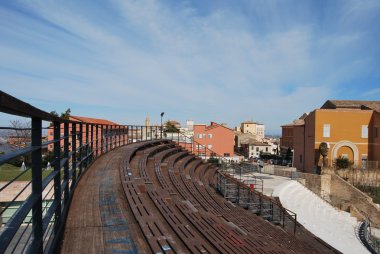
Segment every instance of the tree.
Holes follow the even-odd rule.
[[[65,112],[61,113],[61,116],[60,117],[65,119],[69,119],[71,113],[71,109],[69,107]]]
[[[285,159],[289,161],[290,160],[292,160],[293,154],[292,150],[290,149],[292,148],[288,148],[286,154]]]
[[[31,142],[31,122],[25,120],[24,122],[20,120],[11,120],[10,123],[12,130],[10,130],[9,137],[10,135],[13,139],[13,145],[17,147],[24,147],[29,143]]]
[[[336,159],[336,167],[339,169],[343,169],[347,168],[352,165],[352,161],[351,163],[348,158],[340,156]]]
[[[69,118],[71,114],[71,110],[69,107],[68,109],[60,114],[60,117],[59,115],[57,112],[57,111],[54,110],[49,113],[55,116],[58,117],[59,117],[66,119],[70,119]]]
[[[164,130],[166,132],[179,132],[179,130],[176,126],[178,125],[178,122],[170,120],[166,122],[165,121]]]
[[[55,111],[51,111],[50,114],[55,115],[53,116],[59,117],[58,113],[54,110]]]

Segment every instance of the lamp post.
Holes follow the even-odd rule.
[[[162,136],[163,126],[162,119],[164,115],[164,112],[163,112],[160,114],[161,118],[161,136],[160,134],[161,138],[162,140]]]

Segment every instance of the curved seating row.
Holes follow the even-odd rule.
[[[313,246],[298,240],[288,233],[249,211],[230,203],[218,194],[212,186],[216,184],[216,166],[204,162],[175,144],[167,141],[160,140],[134,144],[128,151],[125,157],[125,162],[120,171],[123,186],[126,198],[135,218],[138,222],[145,239],[153,253],[310,253],[330,253],[316,250]]]

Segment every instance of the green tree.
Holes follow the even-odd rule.
[[[349,167],[349,166],[353,164],[349,161],[349,159],[345,157],[339,156],[336,160],[336,167],[340,169],[344,169]]]
[[[69,118],[71,114],[71,110],[69,107],[65,112],[61,113],[61,116],[60,117],[65,119],[69,119]]]
[[[177,123],[178,122],[172,121],[168,120],[170,121],[165,122],[164,129],[165,132],[179,132],[179,129],[176,127]]]
[[[55,115],[53,116],[59,117],[58,113],[54,110],[55,111],[51,111],[50,114]]]

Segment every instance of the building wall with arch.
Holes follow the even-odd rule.
[[[353,164],[358,167],[362,167],[362,162],[376,160],[380,161],[380,141],[378,135],[375,139],[373,133],[374,124],[380,124],[380,114],[372,110],[354,109],[316,109],[306,117],[304,125],[295,129],[294,136],[303,136],[294,148],[296,156],[294,164],[298,170],[306,172],[315,173],[319,170],[322,165],[322,157],[319,153],[319,145],[323,142],[329,143],[330,148],[327,157],[328,166],[334,166],[336,158],[340,155],[346,155]],[[362,135],[366,132],[365,128],[367,128],[367,135]],[[328,125],[328,131],[325,130]]]

